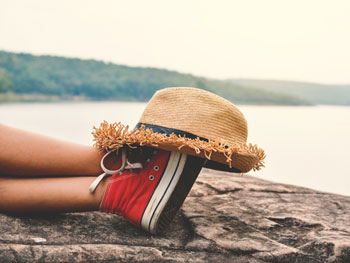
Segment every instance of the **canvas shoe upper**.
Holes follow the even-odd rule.
[[[140,154],[135,151],[128,157],[127,166],[124,158],[119,158],[114,168],[131,166],[138,167],[143,166],[139,168],[124,169],[117,172],[112,175],[100,205],[100,211],[121,215],[125,219],[151,233],[157,233],[164,229],[170,222],[182,204],[186,197],[203,165],[204,159],[177,152],[171,152],[163,150],[151,150],[152,154],[147,156]]]

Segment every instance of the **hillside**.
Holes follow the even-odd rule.
[[[314,104],[342,105],[350,105],[350,84],[346,85],[332,85],[302,82],[289,81],[271,80],[238,79],[233,79],[229,81],[235,85],[267,91],[286,94],[298,97],[308,101]]]
[[[153,68],[131,67],[93,60],[85,60],[52,56],[35,56],[28,54],[0,51],[0,101],[10,101],[21,100],[28,101],[33,100],[82,99],[105,100],[148,101],[157,89],[175,86],[188,86],[195,87],[210,91],[222,96],[235,103],[246,104],[268,104],[301,105],[310,104],[305,100],[301,100],[295,96],[246,87],[239,84],[235,84],[225,81],[209,79],[167,70]]]

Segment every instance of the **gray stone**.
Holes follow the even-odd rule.
[[[15,216],[0,214],[0,262],[144,262],[299,262],[350,262],[350,197],[320,192],[305,188],[268,182],[255,177],[235,175],[203,169],[184,205],[167,231],[157,236],[153,236],[135,227],[118,216],[98,212],[57,214],[29,216]]]

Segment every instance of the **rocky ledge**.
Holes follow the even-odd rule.
[[[237,176],[203,169],[184,205],[167,231],[159,236],[152,236],[133,226],[118,216],[96,212],[47,215],[32,217],[16,217],[0,214],[0,262],[7,262],[140,262],[350,262],[350,197],[330,194],[293,186],[273,183],[249,176]]]

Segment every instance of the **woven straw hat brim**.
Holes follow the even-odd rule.
[[[264,151],[255,145],[242,143],[236,143],[229,145],[223,143],[217,140],[209,140],[205,141],[198,138],[188,138],[184,136],[173,134],[167,134],[155,132],[150,128],[147,128],[143,125],[131,131],[130,132],[129,127],[119,123],[114,123],[110,124],[105,121],[98,128],[94,127],[93,133],[95,145],[98,149],[107,151],[112,150],[117,150],[124,145],[132,147],[135,145],[146,146],[172,151],[176,151],[191,155],[208,159],[211,162],[210,167],[222,167],[235,168],[231,171],[242,172],[247,172],[252,169],[257,170],[264,166],[264,161],[265,156]]]

